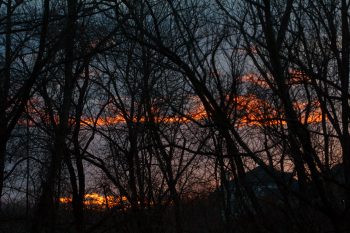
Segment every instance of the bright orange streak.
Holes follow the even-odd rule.
[[[278,111],[267,103],[265,100],[260,99],[253,95],[247,95],[245,96],[240,96],[236,98],[237,108],[239,112],[243,113],[239,118],[237,125],[241,127],[249,125],[255,125],[259,126],[264,125],[264,126],[280,124],[286,125],[286,120],[280,117]],[[322,113],[318,103],[313,104],[315,109],[313,109],[307,116],[304,110],[308,107],[308,103],[295,103],[294,108],[300,113],[300,121],[308,123],[308,124],[322,122]]]
[[[258,98],[254,95],[247,95],[235,97],[234,102],[237,110],[236,121],[237,127],[252,126],[265,126],[281,124],[286,124],[286,122],[277,110],[264,100]],[[198,102],[192,104],[198,107],[193,107],[187,114],[188,118],[180,116],[167,116],[160,118],[155,118],[156,123],[172,123],[176,122],[183,123],[187,123],[193,120],[199,121],[208,118],[204,107]],[[317,123],[322,121],[322,114],[318,104],[313,104],[313,109],[307,116],[304,110],[308,107],[308,103],[295,103],[294,107],[300,114],[300,121],[308,123]],[[111,117],[101,118],[97,120],[97,126],[111,125],[121,123],[126,123],[125,118],[119,115],[115,117]],[[147,120],[143,117],[137,121],[143,123]],[[89,120],[84,122],[91,125],[93,120]],[[136,122],[136,118],[132,121]]]
[[[127,203],[127,198],[124,196],[119,196],[117,197],[109,195],[107,196],[103,196],[96,193],[92,193],[88,194],[85,194],[84,201],[84,205],[86,206],[102,208],[111,207],[117,207],[115,206],[125,207],[126,201]],[[70,197],[61,197],[60,199],[59,197],[59,202],[64,204],[68,204],[72,203],[72,198]]]
[[[280,124],[286,124],[285,120],[281,119],[281,115],[277,110],[264,100],[260,99],[254,95],[236,96],[232,103],[238,114],[233,116],[238,127],[249,126],[264,126]],[[179,116],[171,116],[155,117],[156,123],[188,123],[194,120],[199,121],[209,118],[208,117],[206,112],[198,97],[191,97],[189,105],[190,107],[185,114],[189,117]],[[316,104],[307,116],[304,112],[308,104],[304,103],[296,103],[294,107],[300,114],[300,122],[315,123],[322,121],[322,114],[318,103]],[[85,124],[92,125],[96,124],[98,126],[113,125],[127,122],[126,118],[120,114],[115,116],[101,117],[97,119],[82,117],[81,122]],[[254,83],[262,87],[268,87],[268,84],[260,77],[252,73],[242,76],[242,81]],[[28,111],[36,118],[40,121],[50,122],[48,115],[43,111],[29,107]],[[296,70],[290,70],[290,72],[294,78],[293,79],[296,83],[306,81],[308,77],[301,72]],[[40,106],[42,105],[39,99],[33,98],[30,103],[34,106]],[[144,117],[137,119],[129,119],[130,121],[143,123],[148,120]],[[69,122],[70,126],[76,123],[74,118],[70,118]],[[53,120],[57,123],[59,122],[59,117],[55,115]],[[27,122],[20,120],[19,125],[26,125]],[[29,124],[34,126],[34,123],[30,121]],[[154,109],[156,114],[157,109]]]

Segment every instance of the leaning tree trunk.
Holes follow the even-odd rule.
[[[66,139],[68,132],[68,128],[70,108],[74,86],[74,76],[73,71],[74,51],[75,25],[77,10],[77,0],[67,0],[67,4],[68,12],[66,28],[64,44],[65,57],[64,62],[64,76],[63,99],[61,107],[59,110],[59,121],[57,129],[55,131],[55,136],[52,156],[50,165],[47,172],[47,178],[44,182],[42,188],[42,192],[32,224],[31,233],[39,233],[45,231],[55,231],[55,204],[54,206],[55,189],[61,164],[65,154],[66,144]]]

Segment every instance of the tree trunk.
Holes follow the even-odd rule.
[[[346,202],[345,204],[348,209],[350,206],[350,147],[349,118],[350,114],[349,99],[349,63],[350,47],[349,49],[350,41],[349,43],[350,37],[348,17],[349,17],[348,11],[349,7],[346,0],[341,0],[341,24],[342,42],[341,63],[339,69],[341,85],[341,97],[342,115],[341,113],[343,135],[341,136],[342,153],[344,169],[344,175],[346,187],[348,187],[346,190]]]
[[[4,140],[2,135],[0,135],[0,209],[1,211],[2,204],[1,199],[2,201],[2,194],[4,182],[4,171],[5,167],[6,149],[7,141],[5,139]]]
[[[74,58],[74,46],[76,13],[77,1],[75,0],[67,0],[68,15],[67,18],[65,44],[64,75],[63,98],[62,104],[59,110],[59,120],[58,127],[55,132],[54,138],[54,151],[52,155],[51,163],[48,169],[47,179],[42,186],[42,194],[40,199],[38,205],[34,219],[33,218],[31,233],[38,233],[49,230],[54,231],[55,229],[54,217],[55,217],[54,203],[55,189],[61,164],[65,154],[66,144],[66,139],[68,132],[68,128],[70,108],[74,86],[73,64]]]
[[[11,35],[12,23],[12,1],[8,1],[6,7],[7,7],[6,18],[6,24],[5,47],[5,56],[4,67],[0,67],[0,69],[4,69],[3,73],[4,74],[0,73],[1,77],[0,84],[0,211],[1,209],[1,203],[3,190],[4,174],[5,165],[7,148],[7,142],[9,138],[6,119],[7,117],[6,110],[9,91],[10,86],[11,70],[11,66],[12,54],[11,49],[12,39]]]

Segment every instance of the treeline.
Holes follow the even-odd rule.
[[[1,231],[38,232],[102,232],[102,225],[106,232],[318,232],[349,232],[350,227],[348,223],[350,202],[350,115],[349,94],[350,54],[349,1],[240,0],[87,0],[0,1],[0,161]],[[93,192],[126,200],[127,207],[107,206],[92,212],[86,205],[86,194]],[[70,209],[60,201],[60,197],[71,197]]]

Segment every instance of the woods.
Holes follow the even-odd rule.
[[[0,232],[75,232],[79,233],[122,232],[227,232],[311,232],[349,232],[350,182],[349,84],[350,56],[349,1],[245,0],[111,0],[50,0],[34,1],[9,0],[0,2],[0,185]]]

